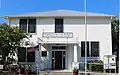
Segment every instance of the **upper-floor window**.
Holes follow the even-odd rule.
[[[20,24],[19,24],[21,29],[26,33],[35,33],[36,31],[36,19],[20,19]]]
[[[20,24],[19,24],[21,29],[25,32],[27,32],[27,19],[20,19]]]
[[[63,19],[55,19],[55,33],[63,33]]]
[[[97,41],[93,41],[91,42],[87,41],[87,57],[99,57],[99,42]],[[82,41],[81,44],[81,57],[85,57],[85,41]]]

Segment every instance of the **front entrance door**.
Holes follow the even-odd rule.
[[[65,51],[52,51],[52,69],[65,69]]]

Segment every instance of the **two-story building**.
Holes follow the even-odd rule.
[[[18,26],[24,30],[24,32],[31,34],[30,41],[29,39],[30,44],[29,47],[34,47],[38,45],[39,45],[39,50],[37,50],[41,53],[37,55],[36,54],[35,52],[36,57],[35,58],[35,62],[30,62],[34,65],[36,61],[41,70],[46,69],[64,69],[71,70],[75,64],[75,63],[79,65],[76,66],[80,68],[80,69],[84,69],[84,63],[81,63],[85,61],[85,37],[86,33],[85,24],[85,16],[84,12],[69,10],[54,10],[52,11],[48,11],[31,13],[16,15],[5,16],[4,18],[8,20],[10,26]],[[103,56],[106,55],[112,55],[112,51],[111,26],[111,20],[115,19],[116,17],[113,15],[104,14],[88,12],[86,13],[87,17],[86,23],[87,27],[87,60],[103,60]]]

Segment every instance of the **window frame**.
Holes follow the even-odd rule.
[[[27,25],[25,33],[34,34],[36,34],[37,28],[37,19],[35,18],[20,18],[19,21],[19,28],[20,26],[20,20],[22,19],[26,19],[27,21]],[[29,19],[35,19],[36,21],[35,28],[35,32],[34,33],[30,33],[28,29],[29,27]]]
[[[58,33],[64,33],[64,19],[62,18],[55,18],[55,25],[55,31],[53,32]],[[63,30],[58,32],[56,28],[57,28],[59,27],[56,27],[58,25],[60,25],[61,27],[58,28],[62,28],[61,30]],[[57,24],[56,20],[57,21],[58,20],[62,21],[62,25],[60,21],[60,23],[58,22],[60,24]]]
[[[28,19],[28,33],[36,33],[36,19]],[[35,31],[33,32],[29,32],[29,28],[30,24],[29,25],[29,20],[35,20]]]
[[[41,57],[47,57],[48,52],[46,51],[41,51]]]
[[[22,29],[22,25],[24,24],[21,24],[21,20],[23,20],[23,19],[27,21],[28,20],[24,18],[20,18],[22,19],[19,19],[19,28],[21,29],[25,32],[23,33],[27,33],[27,26],[28,26],[26,21],[26,26],[25,30],[23,29]]]
[[[85,41],[81,41],[81,57],[85,57]],[[90,57],[90,51],[89,53],[90,49],[89,51],[90,47],[89,49],[90,45],[90,43],[91,42],[87,41],[87,57]],[[82,42],[84,47],[83,48],[82,47]],[[84,50],[82,54],[82,50],[83,49],[84,48]]]
[[[89,48],[87,48],[87,57],[100,57],[100,42],[98,41],[87,41],[89,44]],[[95,56],[92,56],[92,42],[98,42],[98,51],[97,51],[99,55]],[[85,57],[85,47],[85,41],[81,41],[81,52],[81,57]],[[88,53],[88,49],[89,51],[89,56]],[[82,46],[82,44],[83,42],[83,44]],[[83,50],[84,52],[82,52]],[[83,46],[84,46],[84,47],[82,47]],[[87,47],[88,47],[88,46],[87,45]]]
[[[100,55],[100,42],[98,41],[91,41],[91,57],[99,57]],[[92,43],[94,43],[97,42],[98,44],[98,55],[96,56],[92,56]]]

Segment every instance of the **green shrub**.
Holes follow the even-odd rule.
[[[87,65],[87,69],[93,71],[103,71],[103,61],[99,60],[94,60],[96,61],[89,61]],[[96,63],[98,64],[95,64]]]

